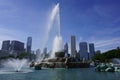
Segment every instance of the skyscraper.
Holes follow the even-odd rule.
[[[94,43],[90,43],[89,46],[89,57],[90,59],[94,56],[95,52]]]
[[[71,38],[71,57],[76,57],[76,45],[75,36],[72,35]]]
[[[69,54],[68,53],[68,43],[65,43],[64,48],[65,53]]]
[[[43,50],[42,57],[45,57],[43,58],[47,57],[47,49],[46,46]]]
[[[47,49],[46,46],[43,50],[43,54],[47,54]]]
[[[40,49],[37,49],[36,52],[37,57],[39,54],[41,54],[41,53]]]
[[[38,49],[36,51],[36,60],[37,60],[41,58],[42,58],[41,55],[41,51],[42,50]]]
[[[3,57],[9,55],[10,45],[10,40],[4,40],[2,43],[2,49],[1,47],[0,57]]]
[[[95,51],[95,54],[101,54],[101,52],[102,51],[99,50]]]
[[[2,49],[1,50],[5,51],[9,51],[10,45],[10,40],[6,40],[2,42]]]
[[[88,51],[87,42],[80,42],[79,46],[80,50],[80,59],[83,60],[83,59],[88,60]]]
[[[26,50],[27,48],[27,53],[31,53],[32,41],[32,37],[28,37],[27,40],[27,47]]]
[[[17,55],[18,54],[24,52],[24,43],[19,41],[13,40],[12,42],[11,40],[11,45],[10,50],[11,54]]]
[[[65,43],[64,47],[65,57],[68,57],[68,43]]]

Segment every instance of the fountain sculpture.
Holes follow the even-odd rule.
[[[33,67],[34,66],[36,70],[41,70],[41,67],[54,68],[74,68],[87,67],[90,65],[85,63],[79,62],[75,62],[75,59],[73,58],[67,58],[63,57],[65,56],[65,53],[62,49],[62,42],[63,44],[62,39],[62,37],[60,35],[60,17],[59,8],[59,4],[60,3],[56,4],[52,11],[50,15],[50,19],[48,25],[47,38],[45,39],[48,39],[49,35],[48,37],[51,28],[52,28],[53,25],[52,25],[55,19],[57,23],[57,25],[58,31],[56,32],[58,32],[53,41],[53,44],[52,53],[49,59],[44,59],[39,62],[41,63],[37,63],[37,64],[33,62],[30,64],[30,67]]]

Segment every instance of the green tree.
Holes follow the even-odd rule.
[[[100,60],[102,62],[107,62],[111,60],[109,59],[116,58],[120,58],[120,49],[117,48],[117,49],[110,50],[101,54],[96,54],[93,58],[94,62],[96,60]]]

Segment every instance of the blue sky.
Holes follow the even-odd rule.
[[[44,41],[44,39],[48,17],[52,9],[58,1],[60,4],[61,33],[63,40],[64,43],[67,42],[70,44],[70,38],[71,34],[76,36],[76,40],[77,48],[80,41],[85,41],[89,43],[95,43],[95,46],[96,50],[100,49],[98,50],[106,51],[110,49],[117,48],[115,47],[120,46],[120,1],[118,0],[0,0],[0,47],[1,45],[3,40],[19,40],[25,43],[28,36],[32,36],[33,40],[33,50],[40,48]],[[53,38],[51,35],[50,37],[46,46],[50,51],[51,47]],[[55,31],[55,27],[53,27],[50,34],[52,35]]]

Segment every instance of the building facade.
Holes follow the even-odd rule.
[[[10,40],[6,40],[2,42],[2,49],[1,50],[5,51],[9,51],[10,45]]]
[[[25,51],[24,47],[24,43],[19,41],[14,40],[12,41],[11,42],[10,53],[16,55]]]
[[[28,37],[27,40],[26,52],[29,53],[31,53],[32,41],[32,37]]]
[[[65,43],[64,48],[65,53],[68,53],[68,43]]]
[[[88,49],[87,42],[80,42],[79,45],[80,52],[79,50],[80,55],[80,59],[83,60],[88,60],[89,58],[88,53]]]
[[[94,43],[90,43],[89,46],[89,58],[92,59],[92,58],[95,54],[95,50]]]
[[[75,36],[72,35],[71,38],[71,57],[76,57],[76,43]]]
[[[68,43],[65,43],[64,47],[65,57],[68,57]]]
[[[95,54],[101,54],[101,52],[102,51],[99,50],[95,51]]]
[[[10,40],[5,40],[2,42],[1,55],[1,56],[5,56],[9,55],[10,47]]]

